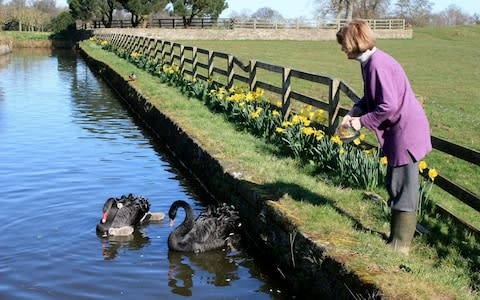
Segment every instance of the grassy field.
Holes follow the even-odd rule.
[[[32,40],[33,41],[44,40],[48,40],[50,35],[53,33],[49,32],[29,32],[9,31],[0,31],[0,38],[2,37],[9,38],[13,40],[26,41]]]
[[[245,179],[258,185],[266,194],[281,195],[278,204],[287,214],[295,219],[299,229],[308,237],[325,247],[327,254],[344,263],[347,268],[354,271],[366,281],[370,281],[380,287],[389,299],[479,299],[480,281],[478,273],[479,244],[469,235],[462,231],[456,231],[448,223],[436,218],[429,219],[427,225],[432,234],[417,237],[414,241],[413,252],[407,257],[391,252],[386,248],[383,236],[389,231],[388,219],[379,203],[362,198],[362,191],[333,185],[309,174],[303,166],[293,159],[272,155],[275,151],[274,146],[243,131],[238,131],[235,125],[227,122],[222,115],[214,114],[200,101],[187,98],[174,88],[160,83],[158,78],[154,77],[112,54],[104,51],[98,46],[90,42],[84,42],[81,46],[93,56],[105,62],[117,72],[127,78],[128,74],[133,71],[137,74],[137,81],[130,83],[157,107],[197,141],[209,152],[228,164],[230,168],[245,174]]]
[[[403,66],[418,97],[423,103],[430,122],[433,135],[475,150],[480,151],[480,85],[480,52],[478,46],[480,39],[480,26],[428,28],[415,29],[413,40],[378,40],[377,46],[397,59]],[[346,59],[345,54],[340,51],[340,46],[334,41],[222,41],[188,40],[180,43],[232,54],[245,63],[251,58],[274,64],[342,79],[361,95],[363,83],[358,62]],[[425,158],[430,166],[437,169],[444,176],[451,179],[477,194],[480,194],[480,167],[471,164],[434,150]],[[479,228],[480,224],[478,213],[441,190],[435,188],[432,195],[443,205],[463,217]],[[258,73],[259,79],[280,86],[280,76]],[[304,83],[293,89],[308,91],[312,85]],[[313,90],[307,94],[323,94],[327,91]],[[343,99],[342,104],[351,105],[351,101]]]

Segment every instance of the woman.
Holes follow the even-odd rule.
[[[364,85],[364,96],[357,102],[343,119],[340,126],[352,128],[357,131],[364,127],[374,132],[382,149],[388,160],[386,183],[391,211],[391,229],[389,241],[389,246],[404,254],[408,254],[411,241],[415,232],[417,218],[416,214],[419,198],[419,177],[418,162],[432,149],[429,124],[422,106],[416,99],[404,70],[398,62],[386,53],[375,47],[375,35],[364,20],[353,20],[337,32],[337,41],[349,59],[354,59],[360,61]]]

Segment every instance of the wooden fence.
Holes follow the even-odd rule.
[[[349,22],[345,19],[335,20],[313,19],[283,19],[279,20],[259,19],[252,18],[246,19],[222,18],[213,19],[211,18],[194,18],[188,28],[214,28],[233,29],[237,28],[258,29],[333,29],[338,30]],[[406,26],[404,19],[366,19],[373,30],[382,30],[397,29],[405,30]],[[184,23],[182,18],[156,18],[148,20],[147,28],[185,28]],[[126,19],[124,20],[112,20],[111,28],[132,28],[131,20]],[[93,28],[104,28],[103,22],[96,20],[92,24]]]
[[[332,134],[338,126],[340,117],[344,116],[349,110],[340,106],[340,96],[344,95],[353,102],[357,102],[360,98],[346,83],[338,79],[271,64],[251,59],[247,65],[230,54],[184,45],[178,43],[133,35],[105,33],[97,35],[100,38],[110,41],[114,46],[142,53],[150,58],[160,58],[165,64],[178,64],[182,75],[189,75],[204,80],[213,79],[215,74],[225,79],[226,84],[219,83],[229,88],[234,85],[234,81],[239,81],[247,84],[251,91],[258,87],[278,95],[282,104],[282,114],[285,119],[292,109],[291,101],[294,100],[328,111],[328,120],[325,129],[328,134]],[[462,202],[480,212],[480,196],[472,192],[444,176],[440,175],[435,178],[434,184]],[[458,145],[437,137],[431,136],[434,149],[435,149],[480,167],[480,152]],[[294,78],[305,80],[313,84],[319,84],[328,88],[328,100],[314,98],[292,90],[291,80]],[[281,75],[281,81],[279,85],[275,85],[259,80],[256,75],[258,70],[264,70]],[[455,218],[461,223],[479,233],[479,229],[474,227],[459,219],[441,205],[437,204],[439,210]],[[248,76],[240,74],[234,70],[239,69]],[[199,69],[203,69],[205,74],[200,74]],[[222,63],[227,69],[219,67]],[[214,59],[219,57],[223,62]]]

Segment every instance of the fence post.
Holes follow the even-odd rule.
[[[198,60],[197,51],[197,47],[193,47],[192,52],[192,74],[193,78],[196,78],[197,76],[197,68]]]
[[[209,50],[208,53],[208,68],[207,75],[208,79],[212,79],[214,65],[213,64],[213,60],[214,56],[213,55],[213,51]]]
[[[329,102],[328,123],[327,134],[332,135],[335,131],[338,125],[339,119],[338,121],[339,103],[340,81],[337,79],[333,79],[330,81],[329,88],[329,96],[328,100]]]
[[[233,86],[234,72],[233,55],[228,55],[228,59],[227,74],[227,89],[231,88]]]
[[[161,43],[161,57],[162,65],[165,61],[165,41],[162,40]]]
[[[249,89],[253,92],[256,88],[257,79],[256,74],[257,67],[256,64],[256,60],[250,60],[249,77]]]
[[[290,103],[291,81],[291,69],[289,68],[283,68],[282,79],[282,116],[283,120],[287,120],[288,116],[290,112]]]
[[[173,66],[175,57],[175,43],[171,43],[170,46],[170,66]]]
[[[184,72],[184,63],[185,59],[184,52],[185,48],[183,44],[181,45],[180,46],[180,73],[183,78]]]

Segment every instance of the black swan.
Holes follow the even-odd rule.
[[[150,206],[149,200],[144,197],[130,194],[127,196],[123,195],[119,198],[108,198],[104,204],[102,217],[96,227],[97,234],[102,236],[115,235],[128,235],[133,233],[133,227],[149,221],[152,217],[153,214],[149,212]],[[162,213],[156,213],[155,217],[156,219],[161,218]]]
[[[170,250],[186,252],[193,252],[197,253],[219,248],[226,246],[230,246],[230,242],[236,242],[239,237],[240,218],[238,213],[233,206],[229,206],[225,203],[220,206],[214,207],[210,206],[207,210],[203,212],[195,219],[194,213],[192,207],[186,202],[182,200],[177,200],[171,206],[168,213],[170,220],[170,225],[172,225],[177,213],[178,208],[182,207],[185,211],[185,218],[183,222],[171,232],[168,238],[168,246]]]

